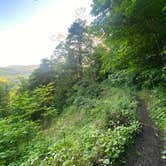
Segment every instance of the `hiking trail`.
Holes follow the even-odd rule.
[[[129,151],[126,156],[126,161],[125,166],[166,166],[166,160],[165,160],[161,158],[162,154],[161,155],[162,152],[164,143],[162,139],[161,133],[158,128],[156,128],[150,117],[147,109],[147,105],[145,103],[140,97],[136,97],[136,98],[138,102],[137,113],[138,119],[140,122],[142,126],[142,130],[140,134],[136,137],[134,144]]]

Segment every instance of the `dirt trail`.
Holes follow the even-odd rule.
[[[130,148],[129,152],[126,157],[126,162],[125,166],[166,166],[166,160],[161,159],[161,154],[163,146],[163,142],[161,138],[160,131],[156,128],[155,127],[152,121],[149,116],[147,109],[147,107],[143,100],[139,97],[137,97],[138,105],[137,112],[138,116],[138,120],[141,122],[142,126],[142,131],[138,137],[136,138],[135,143],[131,149]]]

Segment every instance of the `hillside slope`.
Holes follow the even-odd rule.
[[[0,75],[1,77],[5,77],[12,81],[18,80],[16,79],[19,77],[28,77],[33,71],[34,70],[39,66],[37,65],[29,65],[25,66],[21,65],[11,65],[13,66],[1,67],[0,68]]]
[[[40,165],[61,166],[70,166],[75,165],[79,166],[110,165],[116,166],[121,162],[121,158],[126,151],[127,147],[131,144],[134,138],[138,134],[139,124],[136,118],[136,110],[137,104],[129,89],[123,89],[113,88],[105,84],[103,85],[91,85],[85,88],[79,89],[77,93],[73,94],[74,100],[70,106],[66,107],[64,111],[53,119],[51,124],[48,123],[46,128],[39,130],[35,123],[25,120],[28,118],[33,116],[36,110],[33,110],[35,105],[37,105],[37,100],[32,102],[32,98],[28,97],[26,92],[20,96],[15,96],[10,102],[14,104],[12,107],[12,113],[16,113],[12,115],[5,119],[0,121],[1,126],[0,135],[2,135],[2,139],[0,143],[0,165],[15,165],[36,166]],[[47,117],[50,123],[49,117],[55,116],[56,110],[51,107],[47,107],[47,112],[44,113],[42,117]],[[39,101],[43,101],[43,96],[48,95],[47,91],[44,95],[43,89],[37,89],[36,93]],[[11,142],[13,143],[6,146],[7,142]],[[19,110],[23,108],[21,116]],[[39,97],[39,93],[37,93],[42,91]],[[101,88],[100,94],[98,93]]]

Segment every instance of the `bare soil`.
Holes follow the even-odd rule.
[[[166,160],[165,160],[161,158],[162,154],[161,154],[163,149],[164,143],[162,139],[161,133],[154,125],[154,124],[149,116],[149,115],[146,104],[145,103],[140,97],[137,97],[138,105],[137,109],[137,113],[138,119],[142,125],[142,130],[140,134],[136,137],[134,144],[130,149],[126,156],[125,157],[125,166],[166,166]]]

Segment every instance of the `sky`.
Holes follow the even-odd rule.
[[[53,54],[53,52],[59,40],[63,40],[64,39],[68,29],[72,23],[77,17],[76,11],[80,8],[86,8],[85,17],[89,20],[91,20],[90,11],[91,0],[0,0],[0,66],[17,65],[22,65],[39,64],[41,59],[48,57]]]

